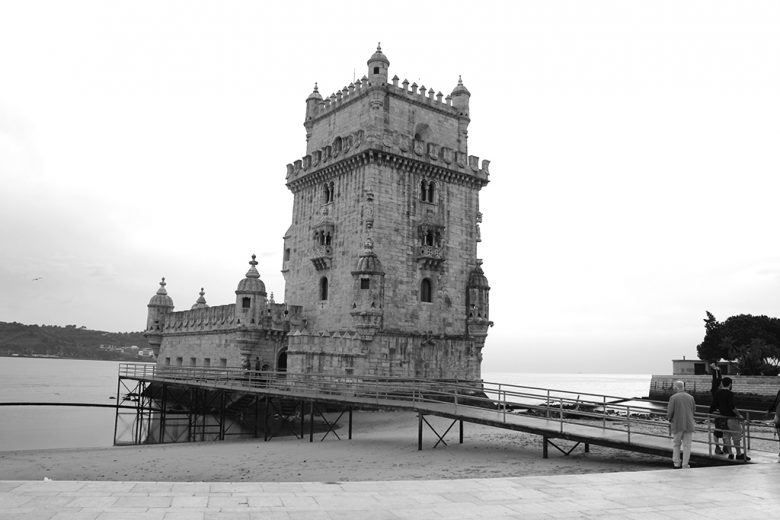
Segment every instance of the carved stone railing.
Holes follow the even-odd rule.
[[[436,270],[440,269],[444,261],[443,252],[442,248],[434,246],[422,245],[424,246],[419,246],[416,259],[421,269],[429,269]]]
[[[325,270],[330,268],[332,259],[332,249],[330,245],[322,245],[320,246],[316,246],[310,250],[309,255],[308,255],[313,263],[316,270],[319,271]]]

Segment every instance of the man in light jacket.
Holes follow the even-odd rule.
[[[669,398],[667,413],[667,418],[670,422],[672,435],[673,447],[673,464],[675,468],[690,468],[689,461],[693,434],[695,427],[694,412],[695,414],[695,402],[693,397],[684,390],[684,383],[678,380],[673,383],[674,394]],[[681,445],[683,453],[681,462]]]

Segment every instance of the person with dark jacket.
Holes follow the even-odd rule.
[[[721,387],[722,376],[720,367],[716,363],[712,362],[710,366],[712,376],[711,391],[711,401],[710,414],[716,408],[717,394],[718,391]],[[714,425],[713,434],[715,446],[714,453],[720,455],[725,453],[721,446],[721,440],[723,437],[723,430],[725,427],[725,419],[715,418],[713,421]]]
[[[732,379],[729,377],[723,377],[721,383],[721,387],[716,394],[716,399],[710,407],[710,413],[713,413],[716,409],[720,416],[725,417],[726,421],[726,427],[723,432],[724,434],[724,450],[730,460],[735,458],[731,451],[732,445],[736,453],[736,458],[747,461],[751,458],[742,453],[740,444],[742,435],[740,422],[743,418],[735,406],[732,389]]]
[[[770,415],[774,414],[773,422],[776,430],[779,443],[780,441],[780,389],[768,411]],[[780,457],[780,453],[778,453],[779,458]]]

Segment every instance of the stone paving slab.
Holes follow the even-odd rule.
[[[129,482],[0,481],[0,519],[67,520],[347,520],[453,519],[495,520],[606,519],[651,520],[722,518],[732,520],[774,517],[780,509],[780,464],[754,464],[734,467],[715,467],[694,469],[511,478],[424,481],[271,483]]]

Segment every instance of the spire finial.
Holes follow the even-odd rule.
[[[166,284],[165,279],[165,277],[162,277],[160,284],[160,286],[157,292],[158,295],[167,295],[167,292],[165,288]]]
[[[160,284],[160,285],[164,287],[166,285],[165,278],[166,277],[162,277]]]
[[[459,74],[458,86],[459,85],[463,86],[461,85],[463,85],[462,79],[462,76]]]
[[[378,52],[381,52],[381,42],[378,42],[377,49]]]
[[[314,90],[312,91],[317,92],[318,92],[318,83],[316,82],[315,81]]]
[[[203,287],[201,287],[199,294],[202,298],[205,294],[205,292]]]
[[[258,265],[258,263],[256,260],[256,255],[254,254],[251,255],[252,260],[248,263],[253,267],[254,267]]]

